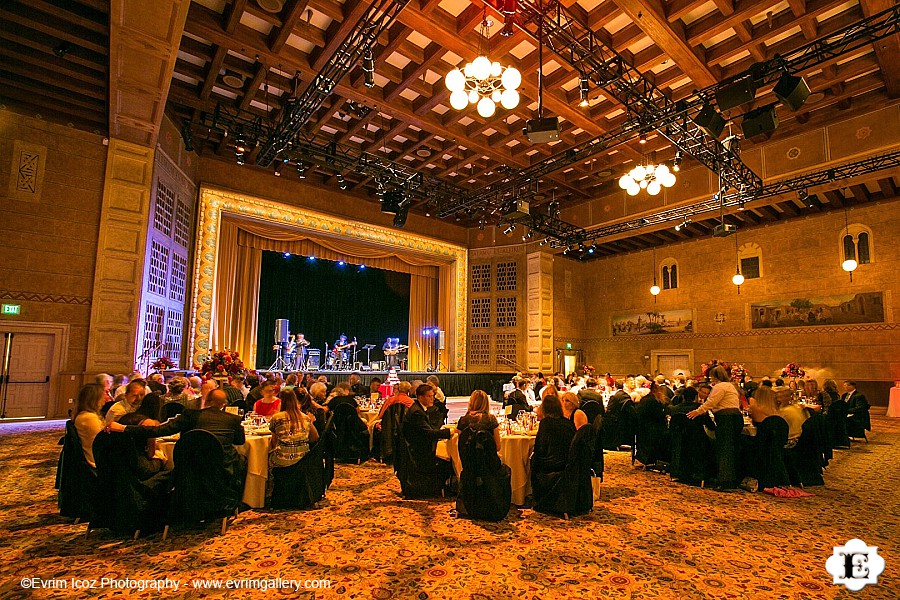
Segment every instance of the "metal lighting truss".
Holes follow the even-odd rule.
[[[666,124],[676,122],[683,123],[701,109],[704,103],[715,103],[715,89],[752,75],[760,85],[775,82],[783,72],[800,72],[858,49],[900,31],[900,4],[852,24],[785,54],[759,64],[718,84],[705,88],[678,102],[671,102],[638,73],[633,69],[629,79],[624,81],[620,77],[629,64],[619,55],[600,44],[593,33],[580,27],[574,19],[561,20],[558,15],[553,22],[562,25],[552,30],[579,27],[580,35],[570,33],[566,37],[581,41],[571,46],[564,44],[557,50],[559,37],[548,35],[555,51],[574,66],[582,69],[594,82],[616,99],[621,94],[634,99],[639,108],[645,92],[660,95],[659,106],[654,99],[644,113],[633,116],[611,131],[576,145],[518,172],[508,180],[486,186],[476,195],[459,199],[442,210],[442,216],[473,205],[495,206],[514,194],[525,197],[533,195],[533,183],[548,174],[633,138],[644,128],[656,128],[668,138]],[[540,12],[530,0],[522,0],[520,10],[532,22]],[[563,9],[557,5],[557,11],[561,13]],[[634,103],[624,105],[632,109]]]
[[[703,201],[654,213],[638,219],[634,219],[595,229],[584,231],[584,237],[570,239],[568,243],[575,243],[592,241],[649,226],[682,221],[697,215],[721,210],[725,208],[739,207],[753,201],[776,196],[794,191],[805,190],[812,187],[900,166],[900,150],[868,158],[764,185],[758,192],[750,194],[738,192],[724,195],[721,199],[717,196]]]
[[[367,49],[374,48],[377,39],[389,28],[409,0],[375,0],[358,20],[344,41],[308,85],[302,95],[285,108],[281,119],[262,146],[257,156],[256,163],[261,166],[269,166],[275,159],[296,137],[315,112],[331,94],[338,83],[359,61]]]

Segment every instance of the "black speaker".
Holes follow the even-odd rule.
[[[713,138],[718,138],[721,134],[724,128],[726,121],[716,109],[707,103],[693,119],[694,123],[701,129]]]
[[[805,80],[801,77],[795,76],[785,72],[774,87],[773,91],[776,97],[793,111],[797,111],[805,102],[810,94],[810,89]]]
[[[745,115],[741,125],[743,134],[745,138],[752,138],[756,136],[773,132],[777,128],[779,123],[774,105],[769,105],[749,112]]]
[[[757,89],[755,81],[752,77],[746,77],[733,83],[719,87],[716,91],[716,100],[720,111],[727,111],[740,105],[748,103],[754,100]]]

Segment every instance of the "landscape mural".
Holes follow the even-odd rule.
[[[870,292],[849,295],[803,298],[766,302],[751,302],[751,329],[760,329],[784,327],[797,327],[823,325],[838,325],[872,323],[881,323],[885,320],[883,292]]]
[[[612,321],[612,336],[653,334],[676,333],[689,333],[693,331],[693,319],[692,310],[688,309],[677,310],[659,311],[613,316]]]

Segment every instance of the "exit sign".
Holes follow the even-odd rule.
[[[21,306],[17,304],[2,304],[2,314],[7,315],[19,315],[21,310]]]
[[[570,343],[566,343],[566,348],[567,350],[571,350],[572,348],[572,344]]]

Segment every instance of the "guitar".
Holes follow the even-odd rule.
[[[354,340],[353,342],[349,342],[345,345],[336,345],[333,347],[334,351],[342,351],[353,346],[357,346],[357,342]]]
[[[395,348],[384,350],[384,354],[387,356],[395,355],[404,350],[408,349],[410,347],[407,345],[403,345]]]

